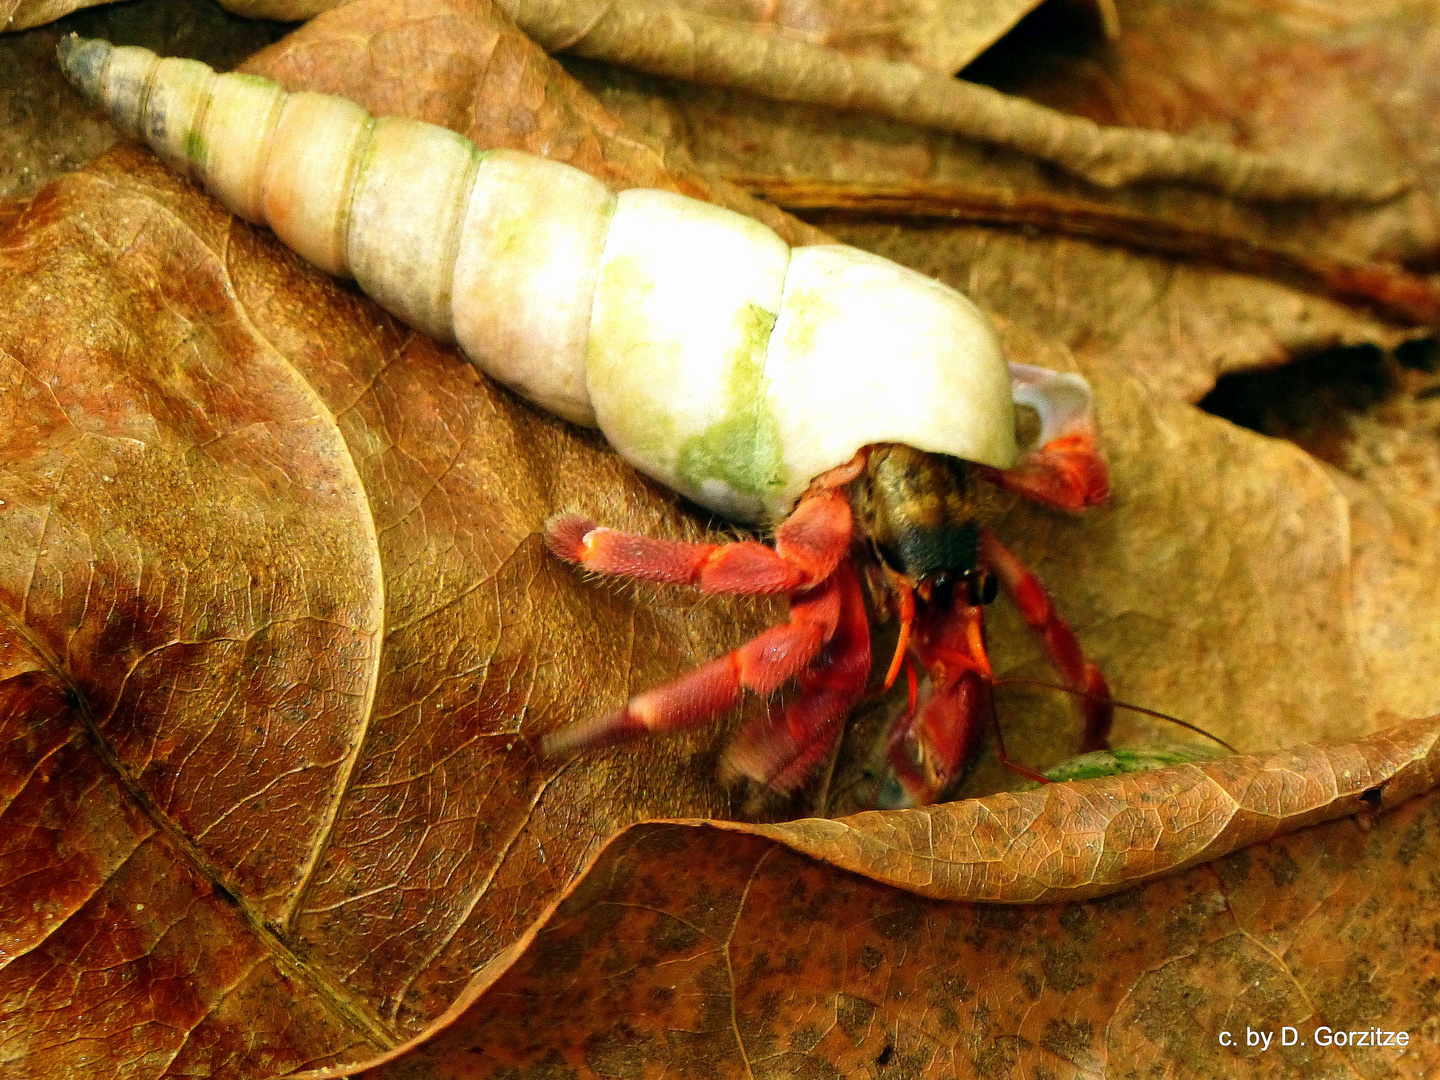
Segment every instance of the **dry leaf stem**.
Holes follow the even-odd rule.
[[[831,48],[678,8],[657,0],[495,0],[547,52],[564,51],[666,77],[740,90],[780,100],[874,114],[1009,148],[1055,164],[1107,189],[1143,181],[1175,181],[1207,186],[1235,197],[1263,201],[1326,199],[1367,202],[1388,199],[1402,189],[1399,181],[1331,164],[1258,153],[1157,131],[1108,127],[911,64],[847,55]]]
[[[546,51],[571,53],[664,77],[738,90],[783,101],[872,114],[1008,148],[1060,166],[1101,187],[1112,188],[1140,182],[1182,182],[1211,188],[1234,197],[1257,201],[1324,200],[1379,202],[1393,197],[1407,186],[1399,177],[1375,175],[1338,164],[1256,152],[1164,132],[1106,126],[909,63],[856,56],[742,22],[705,15],[658,0],[494,0]],[[337,5],[340,0],[223,0],[237,14],[278,19],[308,18]]]
[[[734,175],[728,180],[794,213],[824,211],[828,215],[893,216],[902,218],[1015,227],[1090,239],[1143,252],[1188,258],[1283,281],[1334,300],[1362,305],[1403,325],[1433,326],[1440,321],[1440,289],[1432,279],[1387,264],[1358,262],[1304,253],[1229,232],[1213,230],[1100,204],[1048,195],[1027,195],[976,186],[916,182],[872,183]]]

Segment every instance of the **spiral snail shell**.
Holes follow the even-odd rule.
[[[70,35],[58,48],[68,78],[122,126],[248,221],[266,224],[291,248],[331,274],[348,275],[394,315],[442,342],[455,342],[480,369],[542,407],[578,424],[598,426],[619,453],[646,474],[719,513],[744,522],[782,518],[814,477],[846,462],[865,444],[896,441],[1003,469],[1017,461],[1011,379],[990,322],[966,297],[935,281],[874,255],[841,244],[790,248],[770,229],[743,215],[673,193],[643,188],[618,192],[572,166],[506,149],[484,151],[448,129],[399,117],[374,118],[346,99],[307,92],[290,94],[263,77],[216,73],[202,63]]]

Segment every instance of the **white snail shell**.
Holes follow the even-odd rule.
[[[641,188],[619,192],[571,166],[511,150],[484,151],[447,129],[402,118],[374,118],[341,97],[284,91],[271,81],[72,35],[60,43],[61,66],[89,99],[104,104],[119,125],[146,140],[167,163],[197,180],[241,218],[269,225],[284,242],[328,273],[352,275],[364,290],[397,316],[440,341],[456,343],[479,368],[539,405],[573,422],[599,427],[620,454],[642,471],[715,511],[745,522],[784,517],[814,477],[849,460],[864,444],[894,441],[1004,469],[1018,459],[1010,378],[995,332],[981,311],[957,291],[882,258],[839,244],[790,249],[772,230],[740,214],[669,192]]]

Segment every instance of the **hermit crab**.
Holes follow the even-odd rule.
[[[456,343],[481,370],[570,422],[597,427],[634,467],[704,507],[744,524],[774,524],[774,543],[684,544],[615,532],[570,514],[551,519],[544,534],[554,554],[594,573],[692,585],[707,593],[784,594],[790,621],[601,717],[551,734],[545,748],[558,753],[701,724],[737,705],[745,689],[769,698],[793,681],[799,689],[743,727],[725,756],[729,769],[783,793],[798,787],[826,755],[871,681],[871,639],[862,578],[877,610],[898,619],[899,637],[884,683],[906,674],[910,701],[889,732],[880,802],[904,806],[940,798],[971,757],[985,723],[993,678],[983,639],[982,610],[1001,584],[1045,642],[1056,668],[1085,711],[1084,750],[1105,745],[1112,706],[1107,685],[1039,584],[990,531],[1001,488],[1073,512],[1107,497],[1107,472],[1096,446],[1089,385],[1079,377],[1006,362],[988,319],[959,292],[879,257],[840,244],[791,248],[766,226],[728,210],[662,190],[613,190],[571,166],[507,149],[482,151],[450,130],[401,118],[373,118],[344,98],[284,91],[273,82],[72,35],[60,44],[61,66],[86,95],[244,219],[269,225],[283,241],[328,273],[350,275],[389,311],[438,340]]]

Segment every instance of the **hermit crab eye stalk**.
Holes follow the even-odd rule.
[[[965,576],[966,584],[969,591],[969,603],[973,606],[988,606],[998,598],[999,582],[996,576],[979,569],[966,572]]]

